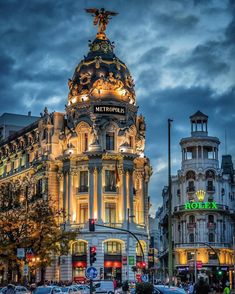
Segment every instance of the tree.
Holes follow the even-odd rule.
[[[23,264],[21,260],[17,259],[17,248],[31,249],[34,254],[38,257],[38,262],[34,264],[34,268],[41,268],[43,273],[46,266],[50,265],[54,256],[68,253],[70,241],[75,239],[78,232],[65,231],[61,229],[61,216],[64,215],[63,211],[59,211],[53,201],[44,197],[40,194],[33,194],[34,189],[28,185],[17,180],[15,183],[8,183],[0,186],[0,259],[8,266],[8,283],[12,276],[12,271],[17,271],[19,278],[21,270]]]

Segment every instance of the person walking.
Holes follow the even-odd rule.
[[[225,289],[224,287],[223,294],[230,294],[231,293],[230,288],[230,283],[228,282],[226,282]]]
[[[195,286],[195,293],[198,294],[209,294],[209,285],[204,281],[203,277],[200,277],[199,281],[198,282]]]
[[[194,294],[194,286],[192,282],[191,282],[188,289],[189,293],[188,291],[189,294]]]

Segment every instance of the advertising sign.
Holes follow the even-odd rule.
[[[134,265],[134,256],[129,256],[128,260],[129,264],[130,265]]]
[[[17,258],[24,258],[25,256],[25,249],[23,248],[17,248]]]

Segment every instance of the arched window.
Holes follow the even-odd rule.
[[[190,215],[189,218],[189,223],[195,223],[195,216],[194,215]]]
[[[210,223],[214,223],[214,215],[209,215],[208,218],[208,222]]]
[[[209,233],[208,240],[209,238],[209,242],[215,242],[215,238],[214,233]]]
[[[122,253],[121,243],[116,241],[108,241],[104,243],[104,252],[105,254],[114,255],[121,255]]]
[[[191,233],[189,235],[189,243],[194,243],[194,235],[195,234]]]
[[[207,170],[206,173],[206,179],[215,179],[215,172],[212,170]]]
[[[76,256],[82,255],[86,255],[87,253],[87,243],[83,241],[79,241],[72,244],[72,255],[78,255]]]
[[[193,171],[188,171],[186,174],[186,180],[191,180],[189,179],[194,180],[195,180],[196,176],[195,177],[195,172]]]

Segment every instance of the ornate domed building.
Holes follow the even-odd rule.
[[[44,114],[37,122],[1,143],[2,164],[0,168],[0,184],[7,181],[15,181],[20,177],[29,176],[33,185],[37,186],[38,181],[41,181],[41,192],[56,201],[58,208],[65,212],[64,217],[61,221],[65,230],[78,230],[77,239],[71,244],[69,255],[57,257],[51,267],[46,269],[46,280],[83,280],[85,276],[85,271],[89,265],[89,248],[95,245],[97,252],[96,261],[94,265],[98,270],[98,278],[124,280],[128,278],[133,279],[135,274],[130,268],[135,265],[140,272],[143,259],[142,249],[147,254],[149,200],[148,191],[148,185],[151,174],[150,160],[144,155],[146,127],[144,117],[137,114],[136,99],[133,80],[127,67],[114,53],[114,46],[105,35],[105,29],[110,15],[115,14],[101,9],[102,10],[87,10],[95,14],[94,23],[98,24],[99,28],[95,40],[89,44],[90,49],[86,57],[78,64],[72,77],[68,83],[69,87],[68,100],[66,107],[66,113],[55,112],[51,114],[45,109]],[[12,144],[25,145],[25,160],[9,166],[6,150],[10,150]],[[89,230],[89,219],[96,219],[95,233]],[[125,231],[129,229],[137,238],[139,242]],[[12,155],[12,163],[16,157]]]

